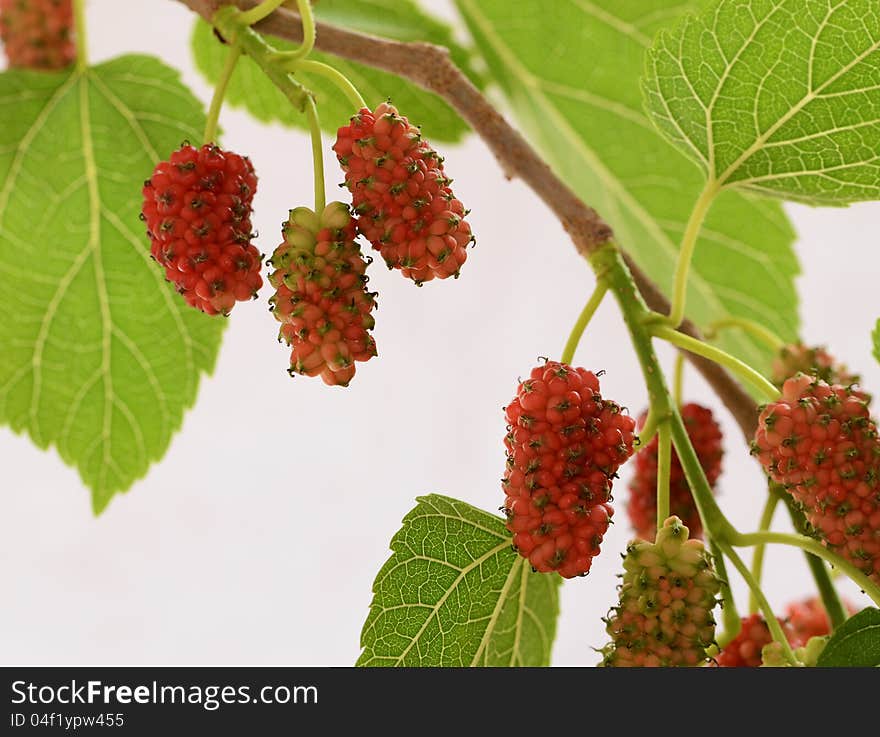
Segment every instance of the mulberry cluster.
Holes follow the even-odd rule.
[[[274,270],[269,279],[276,292],[270,300],[273,313],[282,325],[279,338],[291,346],[290,373],[321,377],[326,384],[347,386],[355,374],[355,362],[367,360],[377,354],[374,340],[368,331],[375,325],[371,312],[376,305],[375,294],[367,291],[366,262],[356,241],[355,225],[346,203],[332,202],[319,215],[304,206],[293,210],[284,226],[284,241],[275,251],[270,262]]]
[[[657,533],[655,542],[635,541],[629,545],[623,562],[624,570],[618,606],[612,609],[606,629],[612,641],[603,649],[603,665],[609,667],[640,667],[699,666],[708,662],[707,649],[715,641],[715,623],[713,611],[720,588],[720,582],[713,570],[710,557],[701,541],[689,538],[688,528],[675,516],[667,519]]]
[[[529,378],[519,384],[516,396],[506,408],[508,431],[505,441],[507,461],[503,482],[507,527],[513,534],[513,544],[538,572],[556,571],[565,578],[586,574],[606,532],[612,513],[610,505],[612,482],[618,469],[632,454],[635,423],[616,403],[602,398],[598,378],[591,372],[552,360],[532,370]]]
[[[144,185],[142,218],[146,223],[153,258],[165,269],[165,274],[189,304],[208,314],[228,314],[236,302],[254,298],[262,284],[260,273],[261,255],[252,242],[251,207],[258,180],[249,159],[210,144],[197,148],[185,143],[169,160],[160,162]]]
[[[76,56],[76,50],[73,38],[73,17],[72,0],[0,0],[0,35],[10,67],[51,70],[62,69],[72,64]]]
[[[443,161],[415,127],[390,104],[383,103],[373,111],[364,108],[352,118],[350,124],[339,129],[334,149],[345,174],[345,186],[351,191],[359,232],[368,239],[390,268],[396,268],[419,284],[437,278],[456,277],[467,256],[466,248],[473,239],[470,228],[465,219],[467,212],[450,188],[451,180],[444,174]]]
[[[635,471],[629,486],[630,494],[627,511],[636,536],[645,539],[653,537],[656,525],[658,458],[659,441],[656,435],[650,443],[637,453],[635,459]],[[710,485],[714,488],[721,473],[721,464],[723,453],[721,428],[713,417],[711,410],[694,403],[688,403],[681,408],[681,415],[692,444]],[[688,483],[676,451],[672,450],[670,478],[670,513],[680,518],[689,529],[692,537],[702,538],[702,524]],[[644,412],[640,419],[640,426],[644,424],[646,417]]]
[[[823,541],[867,575],[880,583],[880,443],[875,425],[869,414],[866,403],[849,388],[837,385],[831,386],[823,381],[800,374],[784,382],[781,400],[765,406],[760,413],[758,427],[752,449],[771,479],[782,485],[801,506],[808,521]]]

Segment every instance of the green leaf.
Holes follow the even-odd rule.
[[[875,324],[874,330],[872,333],[872,342],[873,348],[872,353],[875,359],[880,363],[880,320],[879,318]]]
[[[142,185],[156,163],[187,138],[198,141],[205,118],[200,104],[180,82],[178,73],[148,56],[124,56],[81,73],[51,74],[17,71],[0,74],[0,277],[7,283],[0,295],[0,346],[0,420],[17,432],[27,432],[39,447],[55,446],[64,461],[75,466],[92,491],[95,513],[102,511],[115,493],[126,489],[164,454],[186,408],[194,402],[201,373],[212,371],[225,322],[194,311],[175,293],[151,258],[140,215]]]
[[[454,41],[451,30],[446,24],[427,14],[412,0],[323,0],[314,7],[318,19],[343,27],[402,41],[427,41],[449,48],[453,59],[477,82],[480,78],[470,67],[470,52]],[[467,130],[466,124],[444,101],[397,76],[314,50],[309,58],[333,65],[354,83],[370,106],[375,106],[390,97],[399,109],[430,138],[448,141],[458,141]],[[303,114],[296,110],[250,59],[243,58],[239,62],[230,82],[226,99],[231,105],[246,108],[257,120],[305,128],[307,123]],[[297,78],[315,92],[323,129],[334,134],[355,112],[344,96],[324,78],[298,72]],[[199,20],[194,28],[192,43],[197,67],[211,84],[217,83],[228,50],[215,36],[209,24]],[[297,46],[270,36],[269,43],[281,50],[293,49]]]
[[[817,663],[817,667],[871,667],[880,666],[880,608],[867,608],[853,616],[836,629],[821,654]]]
[[[838,205],[856,201],[880,199],[880,5],[874,0],[849,0],[833,3],[826,0],[719,0],[696,16],[686,18],[673,30],[661,33],[649,54],[644,88],[647,108],[661,131],[704,169],[709,179],[720,187],[738,187],[808,203]]]
[[[671,0],[558,0],[552,3],[536,1],[518,3],[516,15],[511,14],[509,0],[455,0],[498,83],[502,86],[521,124],[557,172],[589,204],[595,207],[613,226],[620,244],[638,263],[669,295],[679,245],[690,211],[705,182],[699,172],[659,134],[643,112],[639,81],[652,35],[662,24],[672,22],[690,6]],[[793,279],[800,270],[791,246],[794,234],[779,204],[727,191],[717,198],[709,214],[693,261],[688,296],[688,315],[701,326],[730,315],[758,320],[787,340],[794,339],[798,329],[797,298]],[[770,352],[741,331],[725,331],[718,344],[759,369],[769,370]]]
[[[402,528],[391,541],[392,555],[380,571],[373,586],[374,598],[361,637],[363,652],[357,664],[361,666],[549,666],[558,612],[558,576],[532,572],[528,562],[512,549],[510,534],[501,519],[452,498],[432,494],[418,499],[418,505],[404,518]]]

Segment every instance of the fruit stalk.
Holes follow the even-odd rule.
[[[600,280],[598,281],[594,290],[573,327],[562,354],[561,362],[569,364],[571,363],[583,333],[602,301],[606,293],[608,288],[606,284]]]
[[[83,73],[88,67],[87,36],[87,27],[85,13],[85,0],[73,0],[75,37],[76,47],[76,70]]]
[[[314,178],[315,213],[319,213],[324,210],[326,203],[323,150],[322,139],[317,107],[313,97],[309,94],[306,105],[306,112],[309,125],[311,142]]]
[[[831,632],[843,623],[849,616],[834,585],[825,562],[811,553],[805,551],[804,556],[815,581],[823,605],[828,615]],[[793,499],[786,495],[785,501],[794,526],[797,531],[802,533],[806,522],[802,513],[795,507]]]
[[[741,627],[741,620],[730,585],[724,557],[714,540],[709,537],[707,541],[712,555],[715,568],[721,582],[720,591],[722,598],[722,612],[723,632],[717,639],[718,646],[723,649],[726,645],[738,635]]]
[[[220,77],[215,87],[206,121],[203,143],[216,143],[217,131],[220,113],[227,89],[230,80],[241,54],[241,47],[237,43],[229,49]]]
[[[303,42],[299,48],[291,52],[291,58],[304,59],[309,55],[314,47],[316,39],[316,28],[310,0],[297,0],[297,7],[301,19],[303,36]]]
[[[802,535],[769,531],[765,531],[742,534],[734,531],[733,536],[729,538],[731,543],[737,547],[754,546],[762,543],[781,544],[798,547],[824,560],[831,565],[839,568],[850,578],[873,600],[876,605],[880,607],[880,587],[855,566],[826,547],[819,541]]]
[[[657,526],[662,525],[662,521],[668,518],[670,510],[670,477],[672,461],[672,445],[670,429],[668,422],[661,422],[658,427],[658,454],[657,477]]]
[[[684,357],[681,352],[677,352],[674,368],[673,379],[673,400],[676,406],[681,408],[683,404],[684,367]]]
[[[774,401],[779,398],[780,392],[773,384],[759,373],[742,361],[718,348],[680,332],[665,325],[652,325],[652,334],[667,341],[675,346],[709,359],[719,364],[730,371],[763,398],[769,401]]]
[[[368,106],[357,88],[347,77],[330,65],[310,59],[298,59],[291,62],[290,57],[280,53],[277,58],[284,62],[285,67],[292,73],[299,71],[324,77],[336,86],[345,96],[354,110],[359,110]]]
[[[264,1],[249,10],[241,12],[241,22],[251,25],[259,22],[270,15],[283,4],[285,0],[262,0]]]
[[[711,323],[703,333],[707,340],[714,340],[722,330],[730,328],[737,328],[755,338],[774,352],[778,352],[784,345],[784,341],[770,329],[750,319],[733,316],[719,319]]]
[[[718,542],[718,547],[722,554],[728,558],[746,582],[759,607],[763,613],[773,639],[781,647],[783,656],[790,664],[795,665],[797,661],[793,651],[784,631],[774,613],[759,584],[752,575],[748,568],[740,557],[728,543]]]
[[[759,522],[759,530],[766,530],[770,529],[773,516],[780,498],[771,485],[768,489],[768,497]],[[762,544],[755,547],[753,554],[751,570],[752,575],[759,585],[762,579],[764,557],[766,546]],[[749,614],[755,614],[758,609],[758,601],[754,593],[751,593],[749,603]]]

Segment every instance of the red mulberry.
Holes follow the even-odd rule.
[[[824,542],[876,581],[880,582],[880,445],[875,424],[869,414],[866,403],[849,388],[833,385],[800,374],[784,382],[781,400],[765,406],[761,411],[752,450],[771,479],[784,486],[803,509],[806,518]]]
[[[828,635],[831,631],[830,622],[826,611],[820,599],[814,597],[805,600],[791,603],[786,610],[786,618],[792,635],[791,639],[792,645],[797,646],[805,645],[813,637]],[[850,602],[844,602],[844,606],[850,615],[855,614],[857,610]]]
[[[601,398],[598,378],[591,372],[553,361],[532,369],[530,378],[519,384],[516,396],[506,409],[508,433],[505,439],[507,462],[503,483],[506,499],[507,528],[513,533],[513,544],[535,569],[542,572],[556,571],[565,578],[586,574],[606,532],[612,512],[610,504],[612,481],[619,467],[632,454],[635,422],[615,403]]]
[[[304,206],[293,210],[284,228],[284,241],[274,252],[271,263],[275,270],[268,279],[276,291],[270,301],[275,317],[281,322],[280,337],[292,346],[289,372],[321,377],[329,385],[348,385],[355,373],[355,361],[365,361],[376,355],[376,344],[368,331],[374,327],[374,319],[370,313],[375,306],[375,294],[367,291],[366,262],[355,239],[355,226],[346,204],[335,202],[329,204],[320,216]]]
[[[753,614],[748,617],[742,618],[740,633],[730,642],[725,647],[716,658],[716,662],[719,667],[760,667],[762,663],[762,649],[773,641],[768,625],[760,614]],[[791,640],[790,632],[786,632],[787,639]]]
[[[645,539],[653,537],[656,529],[657,481],[658,453],[659,441],[656,436],[635,455],[635,471],[629,486],[630,494],[627,509],[631,523],[638,537]],[[723,454],[721,429],[713,417],[711,410],[693,403],[681,407],[681,414],[691,441],[710,485],[714,488],[721,473],[721,463]],[[671,462],[670,485],[670,512],[681,519],[689,528],[691,537],[698,538],[702,537],[702,525],[691,491],[677,454],[673,448]],[[646,417],[643,413],[639,424],[644,423]]]
[[[72,64],[76,57],[76,50],[73,38],[73,13],[71,0],[0,0],[0,35],[10,67],[51,70],[62,69]]]
[[[260,273],[261,255],[252,243],[251,205],[258,181],[249,159],[210,144],[197,148],[185,144],[167,160],[160,162],[144,185],[142,219],[146,222],[153,258],[165,268],[165,274],[189,304],[209,314],[228,314],[236,302],[254,298],[262,284]]]
[[[465,218],[467,212],[450,188],[451,180],[444,174],[443,161],[415,127],[390,104],[382,103],[374,111],[364,108],[352,118],[350,124],[339,129],[334,149],[345,174],[345,186],[351,191],[358,229],[381,255],[389,268],[397,268],[418,284],[437,278],[456,277],[467,256],[466,248],[473,239]]]

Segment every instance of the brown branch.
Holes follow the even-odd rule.
[[[519,177],[531,188],[559,219],[579,252],[585,256],[613,238],[611,228],[596,211],[584,203],[552,170],[522,135],[507,122],[451,60],[446,49],[429,43],[396,41],[368,35],[318,22],[316,48],[328,53],[396,74],[445,99],[477,133],[491,150],[508,178]],[[685,352],[688,358],[705,378],[737,421],[747,440],[752,439],[757,417],[756,404],[737,381],[724,369],[712,362]],[[294,42],[302,41],[301,23],[296,13],[280,8],[256,26],[260,31]],[[628,255],[626,260],[642,295],[650,308],[661,313],[669,312],[669,302],[659,289]],[[206,19],[210,19],[219,7],[230,3],[217,0],[179,0]],[[697,328],[686,320],[680,330],[694,337],[700,337]],[[234,0],[242,10],[258,5],[257,0]]]

